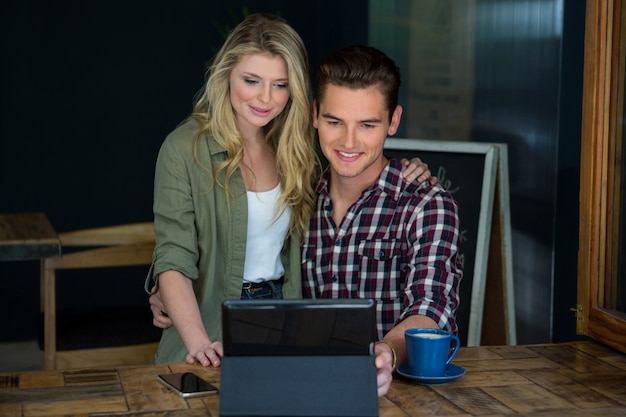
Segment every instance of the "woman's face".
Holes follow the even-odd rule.
[[[230,73],[230,98],[240,129],[244,135],[253,134],[266,125],[283,111],[290,97],[288,78],[287,65],[282,57],[265,54],[253,54],[242,57]]]

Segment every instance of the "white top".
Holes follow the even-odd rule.
[[[243,282],[261,282],[280,278],[284,273],[284,268],[280,256],[290,223],[291,211],[288,209],[274,222],[274,209],[281,192],[281,188],[279,184],[274,189],[264,192],[253,192],[247,191],[248,212],[247,238]]]

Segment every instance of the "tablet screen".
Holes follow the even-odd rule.
[[[373,300],[347,299],[343,300],[327,299],[317,300],[232,300],[224,302],[222,308],[223,338],[225,356],[304,355],[371,355],[376,337],[375,314],[375,305]]]

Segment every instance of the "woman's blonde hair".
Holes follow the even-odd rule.
[[[249,16],[232,31],[215,57],[208,71],[208,77],[201,95],[195,105],[192,117],[201,122],[202,128],[196,140],[196,149],[202,135],[206,132],[228,151],[228,158],[216,167],[216,172],[212,173],[217,183],[226,190],[227,198],[230,198],[229,180],[243,159],[243,138],[237,126],[236,117],[230,101],[230,74],[242,57],[252,54],[268,54],[281,57],[287,66],[290,97],[283,111],[273,120],[264,127],[265,137],[276,156],[278,174],[282,190],[275,215],[280,215],[287,207],[291,208],[290,233],[307,231],[316,198],[314,185],[319,173],[319,163],[314,148],[314,132],[312,122],[312,105],[307,56],[303,41],[294,29],[280,17],[263,14],[254,14]],[[219,171],[224,171],[223,181],[217,180]]]

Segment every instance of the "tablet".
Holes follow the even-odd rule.
[[[308,299],[286,300],[233,300],[225,301],[222,306],[223,343],[225,356],[304,355],[373,355],[373,346],[376,339],[376,326],[375,303],[370,299]]]

